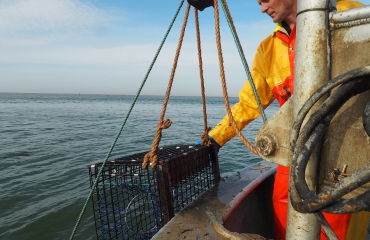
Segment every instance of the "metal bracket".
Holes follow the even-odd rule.
[[[290,134],[291,128],[293,124],[292,116],[293,108],[293,98],[290,98],[279,110],[257,133],[255,140],[257,150],[262,158],[267,161],[286,166],[290,166],[290,155],[292,155],[292,151],[290,149]]]

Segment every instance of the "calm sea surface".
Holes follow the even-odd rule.
[[[31,240],[69,239],[89,192],[89,179],[88,166],[93,163],[103,162],[133,101],[134,96],[90,95],[21,94],[7,93],[0,93],[0,239]],[[150,150],[163,103],[163,97],[155,96],[140,96],[113,151],[111,158],[121,157]],[[201,97],[171,97],[167,109],[166,117],[172,120],[172,126],[164,131],[160,145],[192,144],[199,139],[204,127]],[[237,137],[225,145],[219,152],[221,176],[226,177],[235,171],[260,160],[247,150]],[[208,124],[213,127],[226,114],[223,98],[209,97],[207,103]],[[88,206],[74,239],[96,239],[92,213],[92,207]],[[255,134],[262,125],[260,117],[242,132],[253,144]],[[268,118],[278,109],[277,103],[273,103],[266,112]],[[230,98],[231,105],[239,99]]]

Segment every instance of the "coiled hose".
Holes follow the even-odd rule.
[[[370,181],[370,164],[366,165],[354,173],[350,176],[343,179],[332,186],[320,192],[311,191],[308,187],[305,177],[306,167],[311,155],[317,144],[321,139],[334,116],[344,103],[354,96],[362,93],[370,89],[370,66],[361,68],[350,71],[339,76],[328,82],[317,90],[307,101],[301,109],[293,126],[291,140],[291,148],[293,151],[290,182],[291,189],[290,194],[292,206],[297,211],[303,213],[316,213],[320,212],[339,213],[351,213],[366,210],[370,210],[370,190],[363,193],[351,199],[346,200],[342,199],[343,196],[366,183]],[[308,112],[319,99],[335,88],[338,87],[324,102],[317,111],[313,113],[305,124],[301,129],[302,124]],[[368,103],[363,115],[366,117],[368,109],[366,110],[370,104]]]

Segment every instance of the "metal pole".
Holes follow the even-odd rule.
[[[295,59],[295,73],[293,103],[293,118],[297,115],[301,107],[313,92],[326,81],[327,67],[327,40],[325,22],[325,11],[321,10],[326,6],[326,0],[298,0],[297,11],[297,27]],[[302,214],[295,211],[289,202],[288,207],[287,226],[286,239],[319,239],[320,233],[320,227],[319,223],[313,214]],[[315,189],[316,171],[316,155],[314,153],[307,167],[306,176],[306,180],[311,190]]]

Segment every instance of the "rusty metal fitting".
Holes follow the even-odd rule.
[[[275,153],[277,144],[276,142],[276,138],[273,135],[267,134],[261,136],[256,139],[256,147],[258,151],[261,155],[268,156],[272,155]]]
[[[333,180],[335,181],[339,181],[339,179],[338,178],[341,173],[339,169],[337,168],[336,167],[333,171]]]

